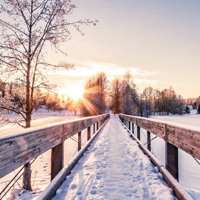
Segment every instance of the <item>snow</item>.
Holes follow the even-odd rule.
[[[193,111],[192,113],[194,114],[177,115],[173,115],[159,116],[152,116],[151,119],[155,119],[160,121],[163,122],[168,123],[172,125],[189,129],[200,131],[200,115],[196,114],[195,115]]]
[[[70,112],[64,110],[62,111],[50,111],[46,110],[48,109],[42,108],[38,110],[33,112],[32,118],[32,122],[31,127],[38,127],[47,124],[64,121],[67,119],[67,120],[74,119],[78,118],[78,116],[74,116],[74,114]],[[23,128],[14,123],[6,123],[2,121],[0,121],[0,138],[6,136],[12,135],[25,129],[23,129]],[[17,115],[13,113],[9,113],[4,115],[3,118],[8,118],[9,120],[13,120],[17,118]]]
[[[124,199],[122,200],[134,199],[138,200],[149,199],[161,199],[166,200],[171,199],[175,199],[170,188],[165,183],[161,175],[139,148],[136,142],[129,137],[127,132],[120,123],[118,117],[112,117],[109,121],[102,132],[92,145],[72,171],[72,172],[66,179],[62,185],[57,191],[57,195],[55,196],[54,200],[72,199],[77,200],[89,200],[93,199],[98,200],[102,200],[106,199],[111,200],[117,200]]]

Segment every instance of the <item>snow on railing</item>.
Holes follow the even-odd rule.
[[[31,180],[30,162],[36,158],[36,157],[42,154],[51,149],[51,180],[55,177],[63,167],[63,163],[64,153],[63,149],[64,141],[78,133],[78,151],[80,151],[82,146],[81,143],[81,132],[87,128],[87,140],[90,140],[92,134],[96,133],[99,129],[109,117],[109,114],[101,115],[83,118],[76,120],[53,124],[39,128],[34,128],[27,129],[22,133],[16,134],[8,137],[0,138],[0,178],[4,177],[9,173],[13,171],[21,166],[24,166],[24,183],[28,184],[22,187],[30,186]]]

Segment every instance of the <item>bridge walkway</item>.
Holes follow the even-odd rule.
[[[176,199],[171,189],[167,185],[163,179],[162,175],[158,171],[157,169],[143,153],[135,141],[130,138],[128,133],[121,123],[118,117],[112,116],[102,131],[98,136],[72,171],[72,172],[66,179],[56,193],[54,200],[67,200],[71,199],[78,200],[127,200],[131,199],[138,200],[150,200],[163,199],[167,200]]]

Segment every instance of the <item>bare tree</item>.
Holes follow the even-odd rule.
[[[0,55],[1,71],[4,77],[7,72],[11,76],[14,81],[20,84],[22,90],[20,98],[19,100],[21,104],[20,106],[13,104],[11,95],[6,98],[1,98],[0,108],[14,112],[21,116],[25,123],[24,127],[31,127],[31,116],[33,109],[33,101],[35,89],[46,85],[46,80],[44,76],[46,66],[55,66],[55,64],[45,62],[46,49],[53,47],[58,50],[58,44],[71,38],[71,33],[73,28],[81,33],[80,25],[95,25],[96,21],[87,19],[85,20],[72,20],[71,14],[76,7],[71,0],[2,0],[0,3]],[[25,179],[30,181],[24,181],[24,189],[31,189],[30,179]],[[29,169],[25,173],[27,177],[30,175]],[[28,164],[25,167],[29,168]]]
[[[146,116],[147,118],[150,114],[151,116],[151,114],[154,109],[155,97],[156,99],[155,94],[156,92],[152,87],[148,87],[144,89],[141,95],[141,99],[140,100],[143,106],[142,111],[142,115]]]
[[[65,41],[71,37],[71,28],[74,28],[80,32],[80,26],[84,24],[95,24],[95,21],[87,20],[70,21],[70,16],[75,7],[75,5],[71,3],[71,0],[2,0],[0,4],[1,11],[0,20],[1,41],[0,44],[0,62],[1,62],[3,71],[12,72],[14,79],[24,86],[25,90],[24,92],[25,106],[23,109],[18,110],[10,105],[2,104],[1,108],[10,110],[19,114],[25,121],[25,127],[30,127],[31,123],[31,115],[33,108],[32,104],[34,95],[34,89],[40,87],[46,83],[43,74],[44,70],[44,66],[55,66],[55,64],[46,63],[44,58],[45,48],[52,46],[56,48],[59,43]]]
[[[130,72],[127,72],[123,78],[121,84],[121,111],[126,114],[135,115],[139,114],[138,113],[139,102],[139,98],[137,92],[135,83],[134,83],[132,75],[131,76]]]
[[[106,102],[107,83],[107,78],[105,74],[106,73],[99,73],[89,79],[86,83],[85,88],[84,97],[82,101],[81,110],[82,115],[87,116],[91,115],[95,115],[105,113],[107,107]]]
[[[113,80],[112,84],[111,99],[111,108],[115,114],[119,114],[120,113],[121,99],[121,84],[119,79],[114,79],[116,80]]]

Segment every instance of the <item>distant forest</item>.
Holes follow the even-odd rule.
[[[48,110],[56,111],[67,110],[83,116],[87,116],[100,114],[111,111],[114,113],[123,113],[131,115],[136,115],[148,117],[150,115],[157,115],[180,114],[190,113],[190,109],[196,109],[200,115],[200,97],[196,99],[190,99],[186,100],[181,96],[176,94],[176,92],[171,87],[167,89],[159,90],[149,87],[145,88],[142,93],[139,93],[133,78],[130,73],[128,73],[122,77],[109,81],[105,73],[99,73],[94,76],[89,78],[85,83],[84,96],[79,102],[73,102],[71,98],[65,99],[52,92],[37,90],[34,95],[33,102],[33,109],[36,110],[44,106]],[[0,81],[0,102],[10,101],[15,109],[21,109],[24,101],[22,95],[25,88],[22,85],[10,83],[9,84],[2,81]]]
[[[186,100],[180,95],[176,94],[172,87],[166,89],[160,90],[149,87],[145,88],[142,93],[139,93],[133,78],[131,74],[129,73],[120,78],[117,78],[110,82],[107,78],[105,73],[100,73],[95,76],[90,78],[87,82],[85,86],[85,94],[84,96],[87,101],[87,104],[82,103],[81,113],[84,115],[89,115],[100,114],[110,110],[114,113],[123,113],[131,115],[136,115],[148,117],[150,115],[160,115],[177,114],[181,114],[190,113],[190,109],[197,109],[200,114],[200,97],[196,99],[190,100]],[[91,104],[88,107],[88,101]],[[93,109],[91,110],[91,106]]]

